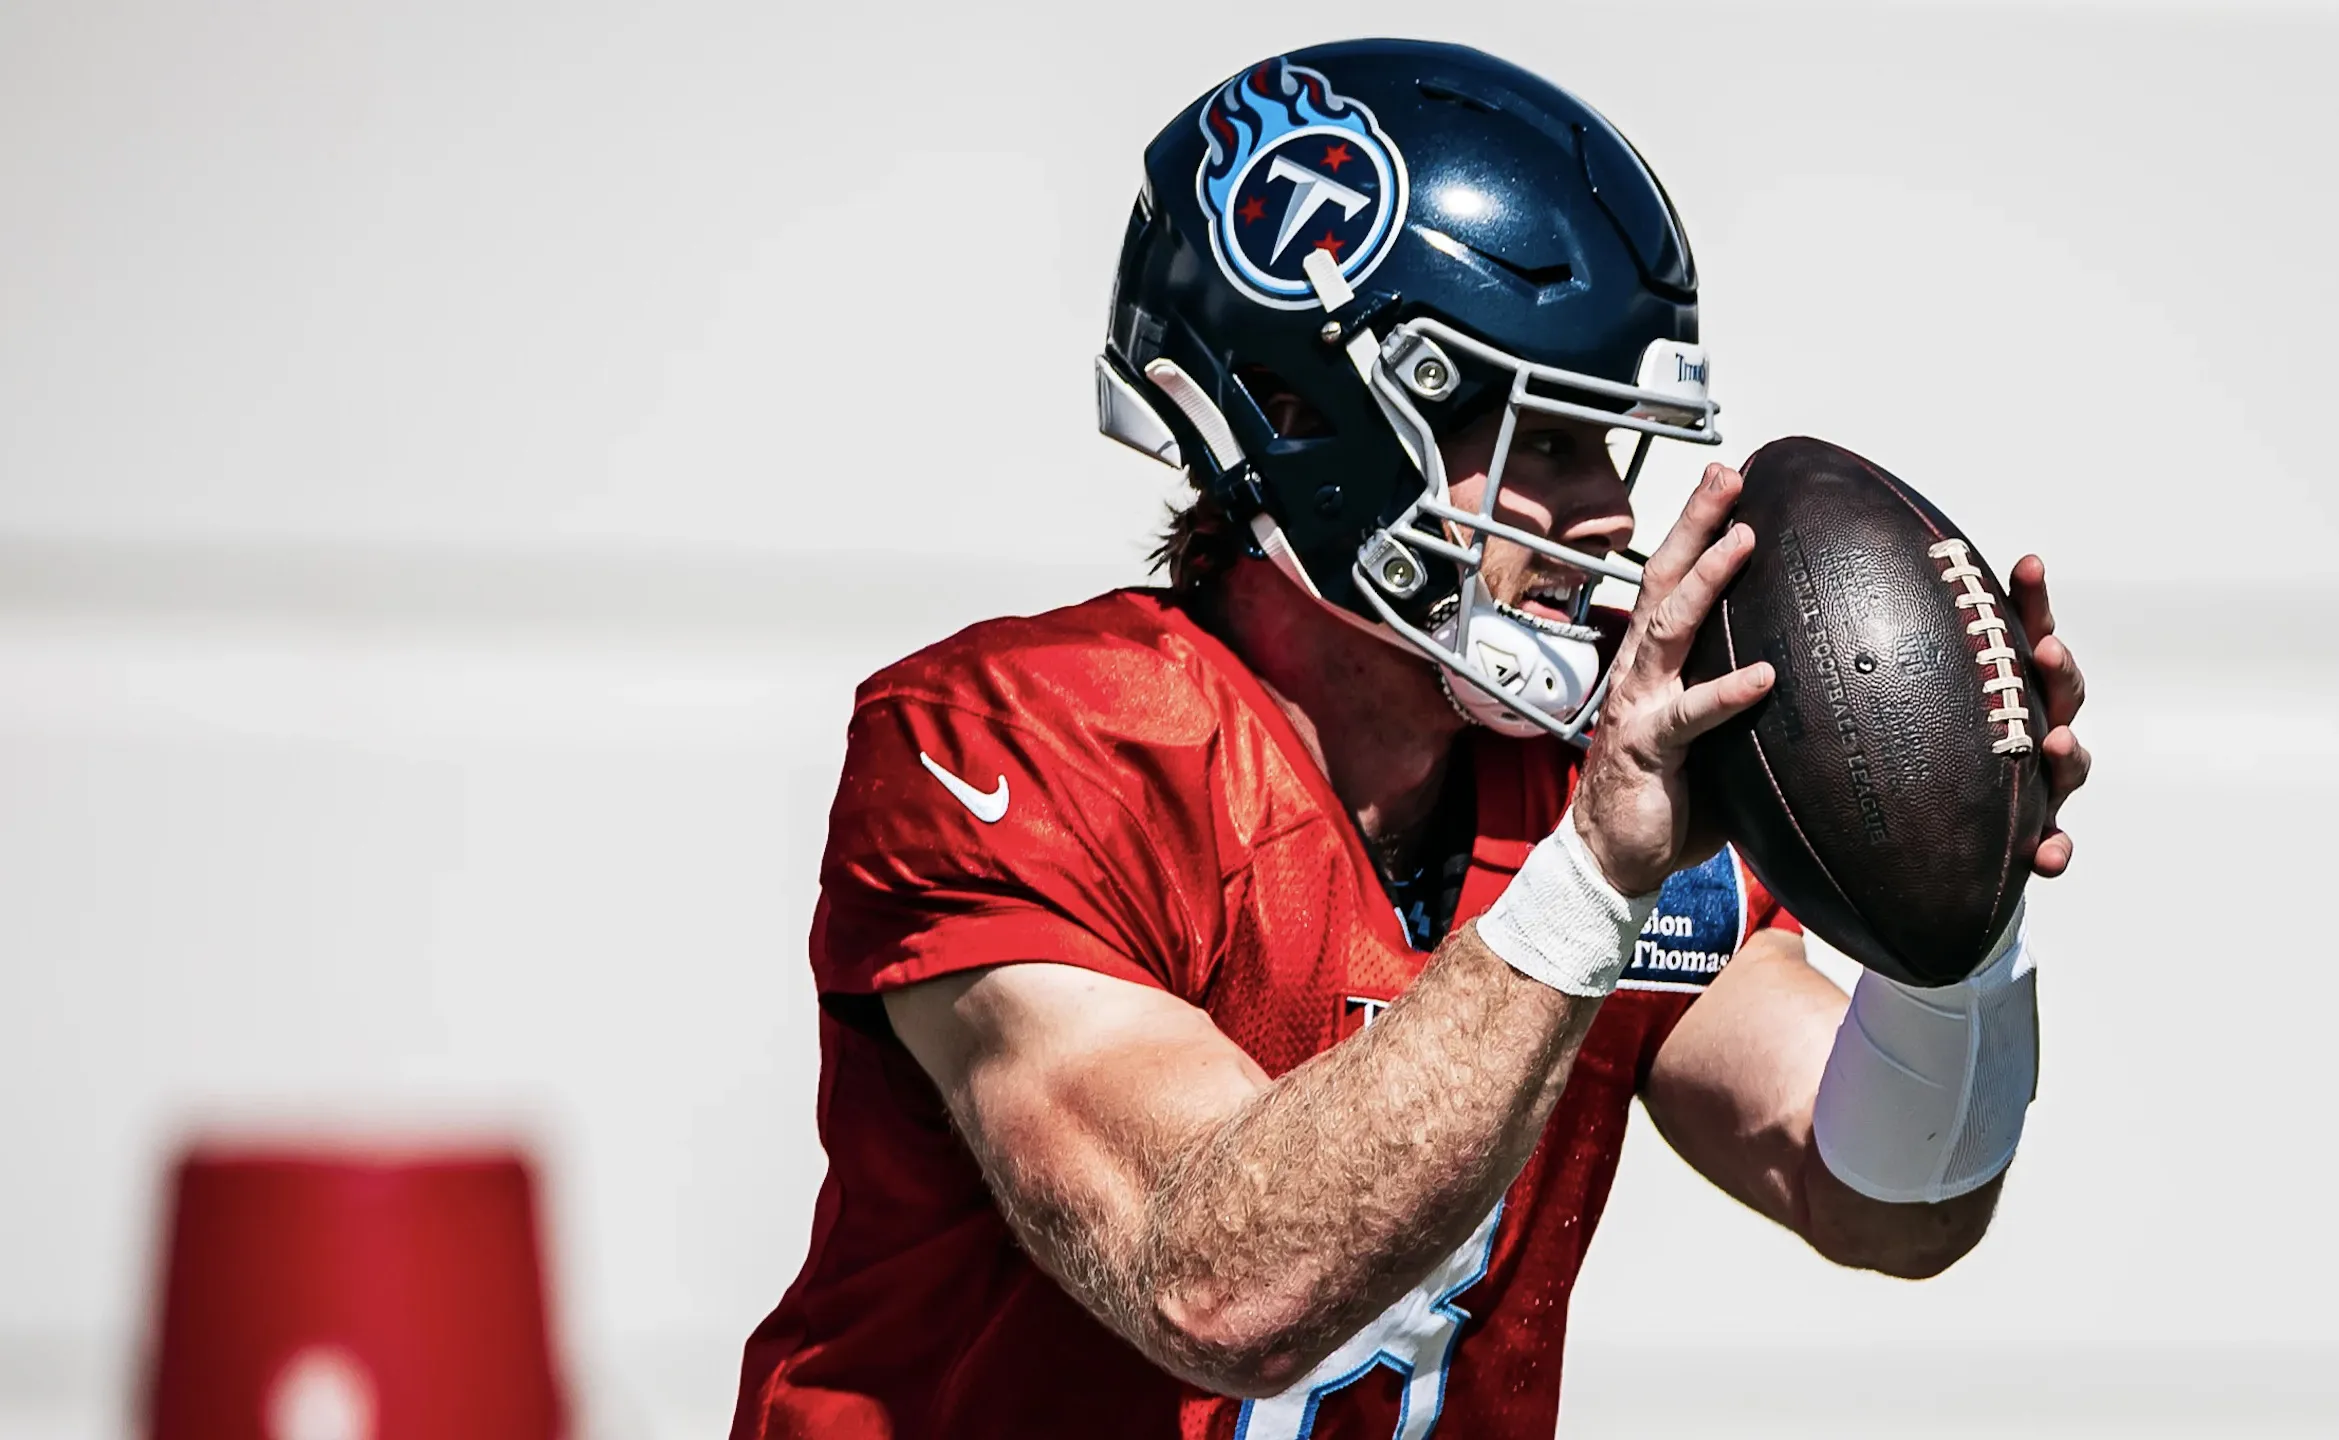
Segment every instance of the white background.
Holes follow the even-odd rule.
[[[2339,1424],[2328,1091],[2334,904],[2319,816],[2335,795],[2339,503],[2329,485],[2326,338],[2339,314],[2330,247],[2339,19],[2320,7],[1574,5],[1161,6],[394,4],[0,2],[0,1438],[126,1434],[165,1163],[192,1126],[451,1127],[523,1136],[544,1159],[564,1343],[592,1436],[721,1434],[742,1339],[794,1275],[822,1162],[811,1132],[813,1032],[802,945],[851,685],[873,668],[970,620],[1131,581],[1173,477],[1093,436],[1089,368],[1143,143],[1196,92],[1261,55],[1338,34],[1435,32],[1503,51],[1604,108],[1663,174],[1695,240],[1730,454],[1802,430],[1872,453],[1932,494],[2000,561],[2045,552],[2067,632],[2091,671],[2099,780],[2071,813],[2079,865],[2036,899],[2047,1018],[2042,1096],[1995,1235],[1948,1278],[1918,1287],[1834,1272],[1706,1189],[1639,1131],[1571,1327],[1570,1433],[2323,1433]],[[1677,455],[1644,491],[1645,525],[1665,521],[1700,456]]]

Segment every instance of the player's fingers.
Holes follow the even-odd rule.
[[[2073,848],[2069,834],[2058,829],[2050,831],[2042,840],[2034,856],[2032,867],[2035,873],[2044,878],[2054,878],[2066,872],[2071,862]]]
[[[2013,599],[2025,633],[2034,645],[2054,632],[2055,623],[2046,586],[2046,575],[2044,561],[2035,554],[2025,554],[2015,565],[2009,576]]]
[[[2041,743],[2041,753],[2047,768],[2050,793],[2056,807],[2087,782],[2092,768],[2092,756],[2067,725],[2050,731]]]
[[[2086,692],[2085,680],[2070,649],[2059,636],[2050,636],[2034,644],[2033,657],[2040,670],[2045,691],[2046,709],[2050,726],[2070,725],[2084,703]]]
[[[1776,675],[1770,663],[1760,661],[1684,690],[1665,707],[1658,718],[1654,741],[1661,749],[1677,751],[1716,726],[1750,708],[1771,691]]]
[[[1706,548],[1686,574],[1645,616],[1634,652],[1635,672],[1645,681],[1669,679],[1679,671],[1694,638],[1719,595],[1750,554],[1755,540],[1751,530],[1743,524],[1733,524],[1721,537]]]
[[[1671,529],[1644,567],[1640,588],[1641,604],[1635,609],[1644,609],[1665,597],[1690,570],[1721,529],[1739,494],[1741,479],[1737,472],[1718,463],[1709,465]]]

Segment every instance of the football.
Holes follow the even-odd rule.
[[[2019,900],[2046,822],[2048,794],[2038,744],[2046,729],[2028,641],[1997,577],[1955,525],[1907,484],[1861,457],[1825,441],[1798,436],[1766,444],[1747,461],[1735,517],[1753,529],[1754,550],[1696,636],[1684,678],[1693,683],[1763,659],[1775,668],[1776,686],[1756,707],[1697,740],[1688,759],[1690,784],[1759,877],[1807,928],[1864,965],[1905,983],[1931,987],[1958,982],[1977,969]]]

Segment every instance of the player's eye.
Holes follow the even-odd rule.
[[[1523,442],[1529,449],[1550,458],[1564,458],[1571,454],[1573,449],[1572,437],[1562,430],[1546,430],[1530,433]]]

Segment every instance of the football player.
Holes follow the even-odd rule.
[[[830,1161],[802,1274],[749,1344],[733,1436],[1547,1437],[1556,1421],[1567,1302],[1614,1173],[1633,1097],[1697,1170],[1837,1263],[1921,1278],[1954,1263],[1985,1231],[2034,1086],[2033,970],[2018,919],[1970,981],[1919,992],[1870,974],[1848,998],[1806,964],[1799,928],[1686,802],[1681,763],[1689,740],[1766,695],[1767,664],[1685,686],[1687,642],[1752,542],[1728,517],[1740,479],[1717,464],[1646,560],[1630,556],[1630,488],[1653,441],[1718,442],[1690,250],[1668,197],[1624,138],[1580,100],[1522,70],[1466,48],[1374,40],[1271,58],[1204,95],[1154,140],[1121,260],[1098,387],[1105,430],[1189,472],[1197,492],[1162,546],[1170,585],[973,627],[872,677],[857,693],[810,949],[822,1010],[819,1124]],[[2042,566],[2026,557],[2012,583],[2046,688],[2043,749],[2058,804],[2089,763],[2069,728],[2082,681],[2049,616]],[[1629,619],[1591,604],[1602,579],[1638,585]],[[2036,869],[2059,874],[2071,843],[2051,825]]]

